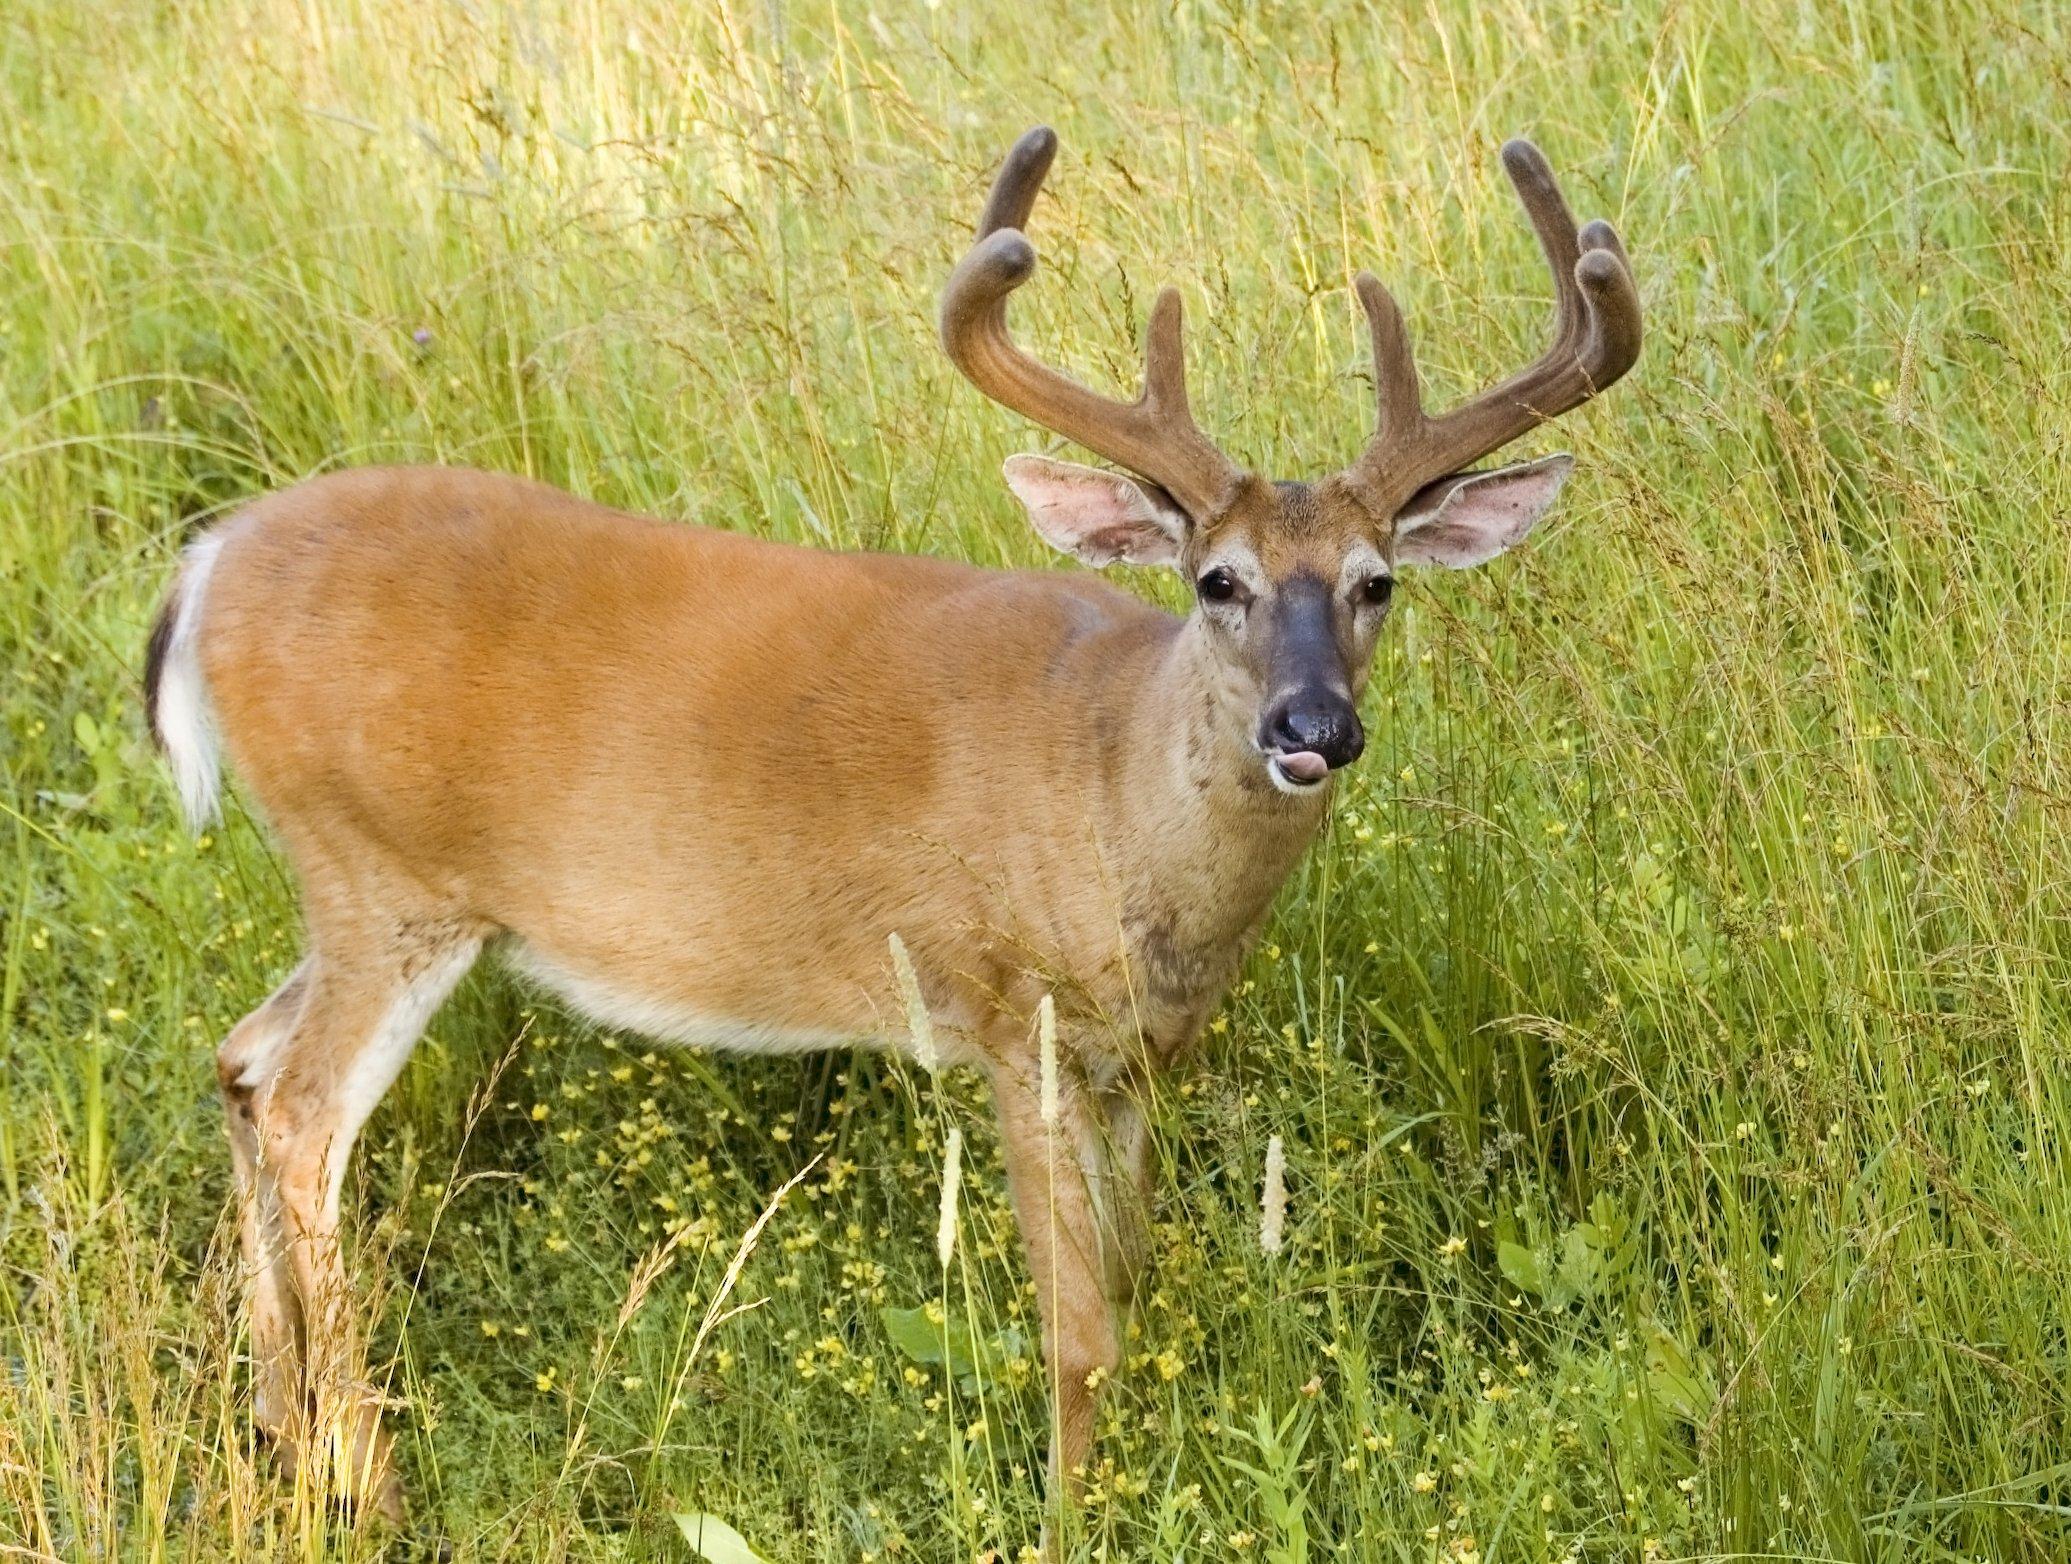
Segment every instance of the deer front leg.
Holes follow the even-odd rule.
[[[1053,1424],[1049,1466],[1052,1494],[1076,1503],[1091,1453],[1099,1387],[1119,1362],[1119,1344],[1103,1270],[1099,1218],[1081,1159],[1081,1148],[1093,1143],[1098,1127],[1083,1093],[1074,1082],[1063,1085],[1055,1122],[1044,1122],[1038,1084],[1016,1065],[1003,1064],[993,1073],[1009,1186],[1042,1318],[1045,1359],[1049,1370]]]

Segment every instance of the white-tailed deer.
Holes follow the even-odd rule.
[[[1463,469],[1622,376],[1640,350],[1640,307],[1617,236],[1600,221],[1578,231],[1544,158],[1520,141],[1502,156],[1551,265],[1557,308],[1553,345],[1535,365],[1450,413],[1427,415],[1398,309],[1371,275],[1355,283],[1371,325],[1379,428],[1351,468],[1316,482],[1271,482],[1224,457],[1189,417],[1177,292],[1161,293],[1149,318],[1144,394],[1131,404],[1103,399],[1021,353],[1005,330],[1005,301],[1035,268],[1024,227],[1056,145],[1040,128],[1015,145],[940,307],[946,352],[984,394],[1125,468],[1129,475],[1024,454],[1005,473],[1041,537],[1088,563],[1169,563],[1195,584],[1194,610],[1178,619],[1080,572],[989,571],[936,559],[819,552],[617,513],[517,478],[435,468],[330,475],[260,499],[192,544],[149,647],[151,721],[197,823],[216,808],[220,742],[299,878],[308,928],[302,964],[222,1043],[219,1058],[250,1267],[255,1417],[292,1458],[338,1460],[355,1491],[394,1504],[397,1493],[363,1370],[337,1230],[348,1150],[434,1012],[486,945],[591,1018],[676,1042],[766,1052],[907,1043],[888,980],[887,937],[904,938],[945,1055],[990,1073],[1015,1207],[1042,1309],[1053,1394],[1052,1485],[1067,1494],[1091,1446],[1096,1382],[1117,1360],[1116,1322],[1141,1251],[1146,1155],[1140,1084],[1190,1051],[1290,869],[1325,817],[1331,773],[1361,753],[1358,703],[1398,566],[1479,564],[1523,538],[1557,493],[1570,458]],[[1031,1018],[1055,995],[1062,1086],[1047,1112]]]

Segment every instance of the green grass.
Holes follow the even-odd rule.
[[[1083,1558],[2056,1560],[2071,1552],[2071,927],[2071,475],[2066,471],[2071,25],[2042,0],[1740,0],[1732,6],[1517,0],[1380,9],[1216,3],[686,4],[98,0],[13,6],[0,21],[0,1039],[0,1546],[7,1557],[226,1557],[685,1558],[670,1511],[715,1512],[775,1561],[1013,1559],[1036,1537],[1044,1401],[983,1093],[868,1059],[729,1062],[597,1034],[491,971],[469,980],[367,1132],[352,1213],[416,1507],[408,1537],[358,1530],[279,1477],[250,1440],[211,1046],[293,960],[293,896],[252,821],[190,841],[142,733],[135,685],[146,627],[182,536],[264,488],[352,462],[438,460],[525,471],[613,503],[786,538],[1032,564],[1043,556],[995,474],[1031,435],[960,382],[932,342],[931,307],[1000,151],[1038,119],[1063,135],[1020,329],[1091,380],[1131,380],[1143,308],[1167,277],[1187,290],[1197,410],[1243,459],[1289,474],[1341,464],[1371,420],[1351,271],[1369,265],[1399,288],[1435,392],[1451,396],[1537,351],[1546,316],[1542,267],[1493,154],[1525,131],[1633,249],[1651,336],[1633,377],[1559,430],[1582,474],[1527,552],[1407,591],[1378,662],[1367,755],[1189,1078],[1160,1099],[1157,1266],[1113,1397]],[[985,1350],[962,1375],[905,1357],[882,1312],[936,1303]],[[969,1136],[961,1246],[947,1275],[933,1253],[940,1160],[950,1126]],[[1289,1148],[1289,1247],[1259,1254],[1258,1182],[1271,1135]],[[813,1153],[824,1159],[782,1203],[725,1301],[721,1275],[758,1212]]]

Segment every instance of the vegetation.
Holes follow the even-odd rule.
[[[1065,146],[1037,221],[1047,280],[1016,306],[1027,337],[1099,384],[1127,382],[1154,284],[1184,283],[1200,418],[1247,461],[1292,474],[1341,464],[1372,416],[1351,271],[1370,265],[1400,290],[1435,394],[1454,396],[1537,351],[1548,294],[1494,148],[1525,131],[1632,246],[1652,333],[1633,377],[1557,431],[1582,459],[1556,520],[1520,555],[1402,593],[1369,700],[1370,747],[1188,1079],[1160,1099],[1157,1269],[1133,1324],[1075,1557],[1116,1560],[2059,1559],[2071,1551],[2071,925],[2071,377],[2067,377],[2071,17],[2041,0],[1490,0],[1394,9],[1203,0],[934,5],[557,0],[423,7],[392,0],[95,0],[10,7],[0,21],[0,842],[0,1553],[24,1558],[684,1558],[675,1512],[709,1512],[771,1561],[1019,1559],[1037,1539],[1043,1408],[1025,1289],[981,1090],[874,1058],[726,1061],[596,1032],[489,967],[468,982],[369,1129],[350,1199],[415,1508],[397,1536],[282,1478],[250,1437],[211,1046],[293,961],[294,898],[254,821],[190,839],[142,731],[136,682],[146,629],[182,538],[258,491],[346,463],[443,460],[528,472],[618,505],[809,542],[1050,566],[996,474],[1031,435],[959,381],[932,342],[931,301],[1011,137],[1048,119]],[[1261,1253],[1259,1192],[1271,1137],[1286,1147],[1285,1246]],[[937,1262],[938,1191],[950,1131],[965,1138],[957,1248]]]

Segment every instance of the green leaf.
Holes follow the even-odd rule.
[[[1646,1351],[1646,1366],[1650,1392],[1656,1404],[1672,1416],[1693,1425],[1702,1422],[1715,1402],[1716,1393],[1703,1366],[1693,1361],[1690,1355],[1672,1334],[1657,1324],[1653,1329]]]
[[[674,1518],[695,1552],[710,1564],[769,1564],[729,1525],[709,1513],[677,1513]]]
[[[1498,1242],[1497,1256],[1501,1273],[1520,1291],[1537,1296],[1545,1291],[1545,1278],[1539,1257],[1534,1250],[1513,1242]]]
[[[895,1347],[911,1360],[923,1364],[947,1366],[951,1372],[960,1375],[975,1373],[980,1365],[980,1352],[971,1341],[966,1330],[935,1323],[925,1307],[905,1309],[886,1306],[880,1312],[887,1334]]]
[[[81,710],[75,716],[73,725],[74,735],[82,750],[93,756],[101,749],[102,737],[98,724],[88,712]]]
[[[1587,1223],[1577,1223],[1564,1237],[1561,1256],[1552,1285],[1547,1289],[1546,1302],[1557,1309],[1579,1299],[1587,1299],[1595,1292],[1601,1264],[1600,1235],[1595,1227]]]

